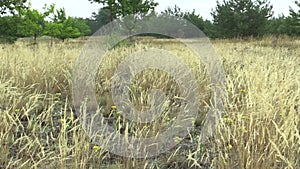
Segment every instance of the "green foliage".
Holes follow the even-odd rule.
[[[169,16],[168,15],[177,17],[182,18],[184,17],[184,13],[181,11],[180,6],[179,8],[176,4],[174,7],[175,8],[169,7],[163,11],[162,10],[161,15],[165,16]]]
[[[88,0],[94,2],[101,3],[104,5],[104,9],[108,9],[111,13],[112,16],[119,16],[123,17],[129,15],[136,15],[143,16],[149,13],[149,11],[153,11],[154,9],[158,4],[152,0],[125,0],[127,1],[121,0]]]
[[[192,12],[182,12],[180,8],[179,7],[175,5],[175,7],[173,8],[169,7],[161,13],[161,16],[165,17],[169,16],[173,16],[184,19],[188,21],[194,25],[198,28],[207,36],[211,38],[215,38],[217,37],[215,27],[212,23],[212,22],[208,20],[204,20],[201,15],[197,14],[196,13],[194,9]],[[185,35],[185,37],[195,36],[192,32],[191,35]],[[187,26],[186,30],[180,30],[188,33],[189,31]],[[183,22],[182,25],[185,25],[184,21],[181,22]],[[173,28],[176,29],[176,27]],[[175,32],[175,30],[172,31]]]
[[[126,29],[128,33],[128,35],[132,35],[132,33],[135,28],[135,23],[139,18],[147,16],[149,14],[154,11],[154,8],[159,4],[151,0],[102,0],[90,0],[88,1],[94,2],[101,3],[104,5],[103,9],[105,9],[109,10],[110,14],[110,20],[111,22],[114,16],[118,17],[122,17],[129,16],[123,21],[123,25]]]
[[[16,16],[2,16],[4,17],[0,17],[0,42],[3,43],[13,43],[18,38],[17,31],[17,27],[14,25],[19,22],[19,18]]]
[[[78,29],[80,33],[81,37],[82,36],[90,35],[91,31],[90,27],[87,25],[87,21],[85,19],[81,18],[72,18],[73,20],[73,27]]]
[[[59,37],[61,34],[61,30],[63,29],[63,25],[61,23],[53,22],[49,22],[51,23],[46,23],[45,30],[44,34],[52,37]]]
[[[18,34],[20,34],[22,36],[31,37],[33,36],[35,41],[38,36],[42,35],[45,27],[46,22],[45,19],[48,16],[52,13],[53,13],[54,7],[54,5],[51,5],[48,9],[46,5],[44,8],[44,12],[42,13],[35,9],[23,9],[19,10],[20,22],[19,24],[18,22]]]
[[[53,37],[63,40],[70,38],[76,38],[90,33],[90,30],[85,21],[81,19],[77,18],[67,17],[66,12],[65,14],[65,9],[60,9],[55,12],[53,20],[50,22],[46,23],[45,27],[45,31],[44,34]]]
[[[195,10],[192,11],[194,12],[187,12],[184,14],[184,18],[196,26],[201,30],[204,31],[205,27],[205,23],[203,17],[198,14],[195,13]]]
[[[241,37],[256,36],[263,35],[266,31],[266,25],[268,20],[273,14],[272,9],[273,7],[268,0],[231,0],[227,1],[223,0],[223,3],[217,2],[217,7],[212,13],[214,23],[217,27],[217,30],[222,38],[228,38]]]
[[[268,35],[278,35],[289,34],[287,19],[285,16],[280,16],[277,18],[273,18],[268,21],[267,28],[268,31],[267,32]]]
[[[76,38],[81,36],[81,33],[78,28],[76,28],[72,25],[74,25],[74,21],[73,18],[69,17],[64,20],[65,21],[59,22],[50,22],[46,24],[45,32],[45,36],[46,35],[60,39],[64,41],[65,39],[70,38]]]
[[[102,8],[100,8],[97,13],[94,12],[91,19],[86,19],[87,23],[91,30],[91,34],[94,34],[99,29],[103,26],[107,24],[112,20],[117,18],[116,15],[111,16],[110,10]]]
[[[15,41],[19,37],[34,37],[35,42],[38,36],[42,35],[44,30],[45,24],[45,17],[49,16],[52,12],[54,8],[54,5],[52,5],[48,8],[47,6],[44,7],[44,11],[45,12],[41,13],[37,10],[33,9],[30,8],[30,3],[27,8],[20,8],[16,9],[19,13],[14,15],[9,15],[1,17],[0,22],[2,26],[0,31],[1,35],[2,42],[7,42],[11,43]]]
[[[286,17],[285,16],[281,16],[277,18],[273,18],[269,21],[268,26],[268,34],[275,35],[279,35],[283,34],[291,36],[299,36],[300,34],[300,3],[297,1],[295,1],[295,3],[299,8],[297,12],[295,9],[290,8],[290,15]]]
[[[121,20],[122,27],[129,36],[136,30],[140,29],[135,24],[137,20],[150,16],[156,15],[154,9],[159,4],[151,0],[89,0],[90,2],[101,3],[104,7],[100,9],[97,13],[93,13],[92,17],[87,19],[68,17],[64,9],[54,10],[54,4],[49,7],[45,6],[43,12],[30,8],[30,2],[27,6],[27,0],[0,0],[0,42],[5,43],[9,43],[13,42],[20,37],[34,37],[34,39],[42,35],[46,35],[64,40],[68,38],[75,38],[82,36],[90,35],[96,32],[97,30],[115,19],[131,15],[127,20]],[[224,0],[221,2],[217,2],[216,8],[212,11],[213,21],[205,20],[198,14],[194,10],[190,12],[182,12],[178,6],[166,8],[158,17],[176,16],[182,19],[182,24],[184,25],[184,19],[190,22],[200,29],[210,38],[228,38],[269,35],[280,35],[284,34],[292,36],[300,36],[300,4],[299,0],[295,2],[297,9],[290,8],[290,16],[285,16],[273,17],[272,6],[268,0]],[[194,37],[193,33],[188,31],[188,27],[184,30],[178,30],[175,25],[173,30],[166,30],[175,34],[181,34],[185,33],[184,37]],[[153,30],[158,25],[170,23],[151,23],[147,26]],[[50,18],[52,21],[46,21],[46,18]],[[156,37],[161,37],[160,35],[152,34]]]
[[[217,36],[215,25],[209,20],[204,20],[200,15],[195,13],[195,10],[192,11],[194,12],[185,12],[183,16],[184,18],[185,19],[194,25],[198,28],[207,36],[211,38],[216,38]]]
[[[205,20],[204,23],[204,28],[203,33],[204,31],[205,35],[212,39],[215,39],[220,37],[220,35],[218,31],[217,30],[216,24],[215,26],[210,20]]]
[[[290,8],[290,17],[287,18],[289,32],[287,33],[290,35],[295,35],[299,36],[300,34],[300,1],[295,1],[295,3],[298,7],[299,8],[298,11],[294,10],[295,9]]]
[[[34,10],[29,9],[27,10],[22,10],[21,16],[22,14],[22,23],[19,28],[20,34],[24,35],[25,36],[33,36],[36,38],[38,34],[39,34],[42,32],[44,23],[44,15],[38,12],[37,10],[33,9]]]
[[[9,12],[13,14],[18,10],[24,8],[26,8],[25,4],[27,0],[0,0],[0,17],[3,14],[5,14]]]
[[[13,43],[18,37],[19,36],[18,33],[17,25],[20,23],[20,19],[17,14],[18,11],[26,8],[25,4],[27,0],[0,0],[0,26],[1,24],[0,31],[0,42],[3,43]],[[6,15],[9,14],[11,15]]]

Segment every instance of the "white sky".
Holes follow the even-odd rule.
[[[97,11],[102,5],[95,3],[91,4],[89,0],[54,0],[30,0],[32,4],[32,8],[42,11],[43,6],[47,4],[49,5],[53,3],[56,4],[56,9],[64,7],[66,11],[67,15],[72,16],[87,18],[91,17],[92,13]],[[159,12],[165,9],[169,6],[174,7],[175,4],[180,7],[183,12],[187,11],[191,11],[195,9],[197,14],[199,14],[205,19],[212,19],[210,14],[211,10],[215,8],[216,4],[216,0],[154,0],[160,4],[156,9],[156,12]],[[290,5],[293,9],[297,9],[297,8],[294,2],[296,0],[270,0],[271,4],[273,4],[273,10],[275,13],[275,17],[282,13],[287,16],[289,12]],[[218,0],[221,2],[224,0]]]

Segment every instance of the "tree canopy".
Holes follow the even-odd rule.
[[[221,37],[229,38],[236,37],[255,36],[264,35],[265,31],[267,20],[273,16],[272,6],[268,0],[229,0],[227,1],[223,0],[223,4],[217,1],[217,6],[213,12],[211,13],[213,17],[213,21],[216,26]]]
[[[14,8],[18,12],[9,14],[11,15],[6,15],[0,16],[0,22],[1,26],[0,31],[0,42],[11,42],[15,41],[18,37],[34,37],[35,44],[38,36],[46,35],[57,38],[63,40],[70,38],[76,38],[80,36],[89,35],[90,33],[90,28],[87,24],[87,20],[80,18],[75,18],[67,16],[65,9],[59,9],[55,10],[55,5],[45,6],[43,13],[31,8],[31,3],[25,8]],[[8,8],[11,10],[13,8]]]
[[[297,4],[298,10],[297,12],[295,9],[290,8],[290,17],[287,18],[288,30],[289,28],[288,34],[291,35],[295,35],[300,36],[300,1],[295,1],[296,6]]]
[[[0,15],[1,15],[5,14],[9,12],[12,13],[17,12],[15,11],[23,8],[26,8],[25,3],[28,1],[26,0],[0,0]]]
[[[19,12],[20,21],[18,25],[18,34],[22,36],[31,37],[33,36],[35,41],[38,36],[42,35],[45,28],[46,23],[45,18],[49,16],[54,10],[54,5],[52,5],[49,7],[45,6],[44,8],[44,12],[40,13],[38,10],[29,8],[27,9],[20,9]]]
[[[67,16],[64,8],[55,11],[54,16],[51,21],[46,23],[45,27],[45,31],[44,34],[53,37],[63,40],[63,41],[68,38],[76,38],[90,33],[90,29],[87,25],[85,20],[79,18],[75,18],[69,17]]]
[[[144,15],[154,10],[154,8],[159,4],[153,1],[155,0],[125,0],[127,1],[121,0],[90,0],[88,1],[100,3],[104,5],[104,9],[108,9],[110,12],[112,17],[113,16],[115,15],[119,17],[121,16],[122,17],[129,15]],[[112,22],[112,18],[111,16],[111,20]]]
[[[132,17],[121,20],[122,27],[130,36],[134,30],[141,29],[136,27],[136,21],[142,18],[146,18],[153,15],[158,17],[175,16],[187,20],[203,31],[208,37],[213,38],[259,37],[265,35],[279,35],[283,34],[293,36],[300,36],[300,4],[299,0],[295,0],[296,9],[290,8],[288,16],[281,15],[277,17],[273,16],[273,7],[269,0],[223,0],[217,1],[217,6],[213,9],[211,13],[213,20],[204,20],[201,15],[194,10],[190,11],[181,11],[180,6],[170,7],[160,13],[156,13],[154,9],[157,7],[158,3],[153,0],[86,0],[95,3],[99,3],[104,6],[96,12],[92,13],[90,18],[80,18],[72,17],[67,15],[65,9],[55,9],[55,5],[45,6],[43,11],[39,11],[31,8],[31,4],[27,2],[29,0],[0,0],[0,42],[12,42],[21,37],[33,37],[35,41],[39,37],[45,35],[57,38],[63,40],[70,38],[76,38],[80,36],[84,36],[93,34],[101,27],[118,18],[122,18],[126,16]],[[176,32],[185,32],[185,37],[195,36],[191,33],[189,36],[188,30],[177,30],[175,26],[173,30],[165,30]],[[154,29],[160,25],[152,22],[151,29]]]
[[[98,29],[107,24],[112,20],[116,19],[117,18],[116,15],[111,16],[111,13],[109,9],[104,8],[100,8],[97,13],[95,12],[92,13],[92,17],[86,19],[87,23],[87,24],[90,28],[91,29],[91,33],[94,34]]]

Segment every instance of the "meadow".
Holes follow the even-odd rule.
[[[194,121],[195,127],[186,138],[179,140],[177,146],[158,156],[144,159],[126,158],[106,151],[103,146],[92,143],[80,124],[74,108],[72,95],[73,71],[76,60],[86,39],[70,40],[64,43],[58,42],[51,45],[46,41],[42,41],[35,45],[29,45],[28,40],[20,40],[12,45],[0,44],[0,168],[54,168],[58,169],[73,168],[107,168],[111,169],[124,168],[163,168],[225,168],[232,169],[279,168],[300,169],[300,39],[288,37],[266,37],[261,39],[212,40],[212,43],[223,64],[226,77],[226,99],[222,121],[211,139],[201,143],[199,134],[203,125],[203,120],[211,107],[210,102],[211,91],[210,82],[203,65],[194,58],[192,53],[176,41],[170,40],[151,40],[151,44],[146,40],[131,46],[126,45],[115,48],[106,55],[102,61],[95,79],[97,86],[95,90],[100,111],[109,122],[118,132],[137,137],[147,137],[159,134],[174,121],[178,102],[178,86],[172,78],[164,72],[156,70],[147,70],[138,75],[132,82],[130,89],[131,101],[140,111],[149,108],[149,90],[159,88],[168,93],[162,118],[150,124],[141,124],[133,123],[123,118],[111,98],[109,87],[117,64],[131,52],[141,50],[150,46],[165,49],[177,55],[188,64],[197,80],[199,89],[199,101],[200,109],[198,118]]]

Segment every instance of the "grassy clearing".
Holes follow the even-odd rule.
[[[0,45],[0,145],[0,168],[152,168],[300,168],[300,92],[299,88],[300,80],[300,41],[296,39],[282,38],[266,38],[262,40],[234,41],[223,40],[213,42],[216,50],[223,62],[227,80],[226,86],[227,96],[223,118],[224,123],[219,126],[214,138],[204,143],[200,143],[199,135],[203,118],[209,108],[210,86],[204,67],[196,62],[192,54],[179,44],[172,41],[157,41],[152,47],[164,48],[182,58],[189,66],[195,75],[199,85],[200,105],[199,119],[196,119],[195,129],[173,149],[155,158],[141,159],[133,159],[117,156],[107,152],[98,145],[93,144],[82,129],[75,114],[72,103],[72,76],[74,64],[84,42],[74,43],[54,44],[52,47],[45,43],[40,43],[37,47],[27,46],[23,41],[13,45]],[[128,54],[134,51],[142,49],[149,46],[146,42],[132,47],[117,49],[107,54],[99,69],[99,73],[96,79],[97,84],[96,93],[101,111],[112,126],[119,131],[127,133],[132,136],[153,136],[164,130],[175,118],[177,102],[178,87],[172,78],[163,72],[155,70],[144,71],[133,80],[131,88],[131,100],[138,109],[143,110],[149,108],[149,90],[159,87],[168,93],[164,111],[162,118],[151,124],[136,124],[125,120],[114,106],[109,91],[110,82],[117,64]]]

